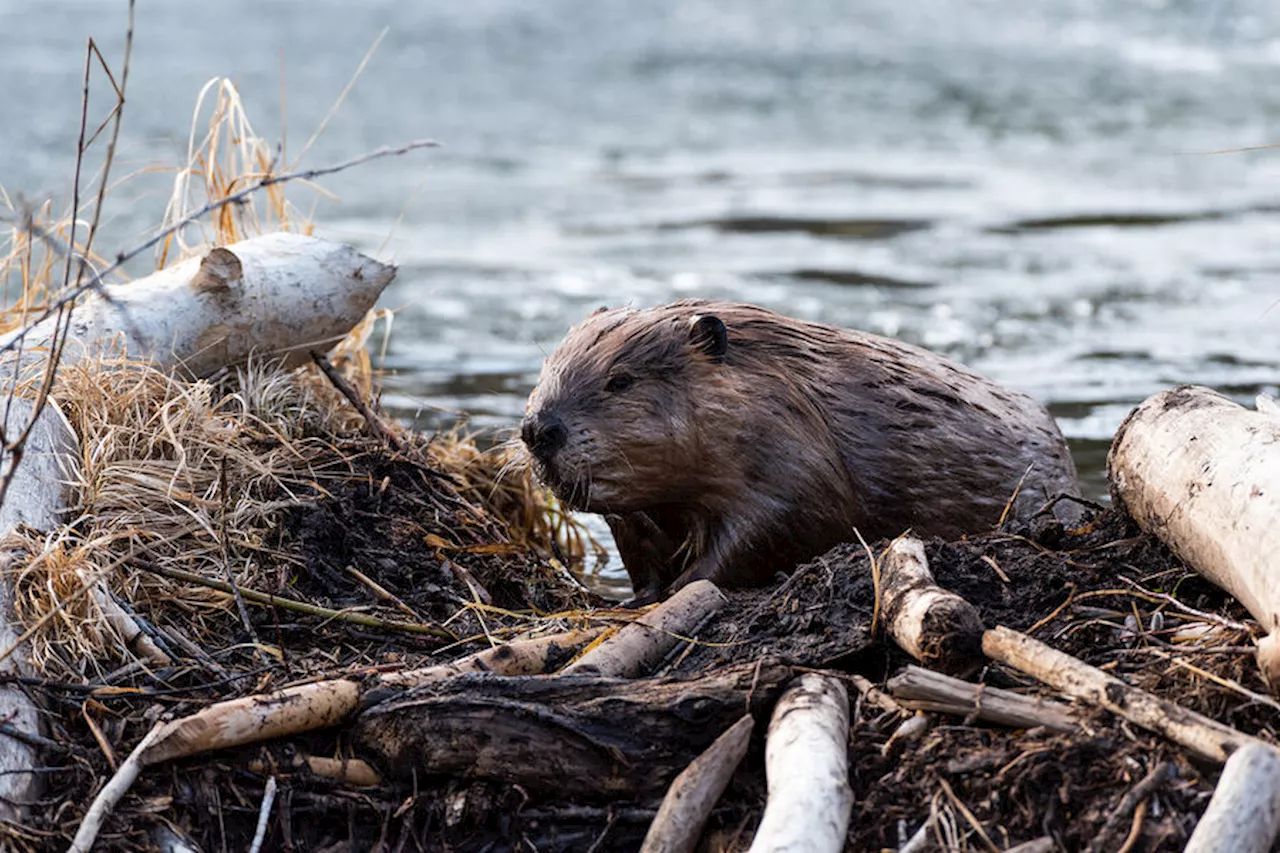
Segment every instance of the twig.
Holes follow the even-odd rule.
[[[333,366],[325,355],[317,350],[311,349],[310,356],[338,391],[347,398],[365,420],[373,434],[397,452],[404,452],[403,442],[388,429],[379,415],[372,411],[359,394]]]
[[[1137,591],[1141,596],[1164,602],[1184,613],[1221,626],[1230,629],[1246,633],[1251,633],[1249,626],[1232,619],[1192,608],[1171,595],[1152,591],[1147,589],[1131,579],[1122,575],[1118,575],[1119,580]]]
[[[970,809],[960,800],[946,779],[940,777],[938,781],[947,797],[975,831],[990,853],[1000,853],[999,848],[994,844]]]
[[[107,816],[136,780],[143,767],[141,756],[143,752],[158,735],[162,727],[158,722],[136,747],[91,803],[67,853],[88,853],[92,846]]]
[[[275,800],[277,788],[276,776],[272,776],[267,779],[265,786],[256,829],[250,848],[248,853],[259,853],[265,837],[269,822],[270,812]]]
[[[364,614],[330,609],[249,589],[242,588],[241,593],[246,601],[265,606],[277,607],[293,611],[380,629],[431,636],[451,640],[458,639],[453,633],[445,629],[434,626],[382,619]],[[196,574],[161,566],[138,564],[146,570],[172,579],[201,586],[227,593],[231,592],[231,585]]]
[[[1113,838],[1120,830],[1131,814],[1168,780],[1175,768],[1170,762],[1161,762],[1125,794],[1115,808],[1110,814],[1101,830],[1096,834],[1086,849],[1086,853],[1100,853],[1111,848]],[[1140,826],[1140,822],[1135,818],[1134,823]]]

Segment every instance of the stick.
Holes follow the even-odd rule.
[[[1174,772],[1174,766],[1168,762],[1161,762],[1125,794],[1110,815],[1102,828],[1093,838],[1086,849],[1086,853],[1103,853],[1113,848],[1112,840],[1121,830],[1123,826],[1142,804],[1170,779]]]
[[[1280,827],[1280,755],[1272,748],[1251,744],[1241,748],[1227,760],[1214,793],[1204,814],[1197,825],[1185,849],[1185,853],[1262,853],[1271,849]]]
[[[847,693],[841,681],[816,673],[805,673],[794,680],[775,706],[767,735],[766,748],[767,802],[749,853],[775,853],[779,851],[812,851],[816,853],[839,853],[844,847],[852,804],[852,793],[848,778],[847,754],[849,731]]]
[[[411,687],[472,672],[490,672],[504,676],[535,675],[555,670],[562,663],[604,632],[605,628],[594,628],[511,642],[484,650],[448,663],[419,669],[383,674],[379,679],[382,684],[389,686]]]
[[[882,620],[898,645],[919,661],[935,669],[958,674],[971,672],[981,659],[982,620],[975,607],[961,597],[938,586],[929,568],[922,541],[908,536],[895,540],[879,562],[883,603]]]
[[[907,666],[902,673],[889,680],[888,687],[895,700],[909,709],[940,712],[964,716],[973,715],[982,720],[1016,728],[1031,728],[1039,726],[1066,733],[1078,731],[1078,724],[1069,705],[1026,696],[1006,690],[968,682],[915,666]]]
[[[267,779],[254,836],[249,849],[249,853],[259,853],[268,827],[271,809],[274,803],[277,789],[276,777],[272,776]]]
[[[707,819],[746,753],[755,720],[748,713],[718,738],[673,781],[647,833],[640,853],[691,853],[696,848]]]
[[[893,697],[879,689],[868,679],[860,675],[852,674],[846,677],[865,701],[883,711],[907,716],[910,712],[896,701]]]
[[[241,587],[240,591],[245,601],[262,606],[277,607],[307,614],[386,630],[425,635],[451,640],[457,639],[451,632],[439,627],[392,620],[385,620],[359,613],[334,610]],[[141,569],[173,579],[206,587],[228,593],[232,591],[229,584],[192,573],[157,565],[138,565]]]
[[[1051,853],[1058,849],[1056,843],[1052,837],[1045,836],[1040,838],[1019,844],[1014,847],[1008,848],[1004,853]]]
[[[1256,738],[1171,702],[1155,697],[1073,657],[1004,626],[986,631],[983,637],[983,649],[987,656],[1010,666],[1056,688],[1067,695],[1106,709],[1141,727],[1157,732],[1180,744],[1201,757],[1217,763],[1225,762],[1232,753],[1248,744],[1265,744]]]
[[[353,758],[334,758],[310,755],[295,754],[290,765],[295,772],[305,770],[315,775],[355,787],[370,787],[382,784],[382,777],[368,762]],[[264,760],[257,759],[249,762],[249,768],[252,772],[267,775],[276,772],[277,766]]]
[[[309,354],[312,359],[339,392],[343,394],[366,422],[372,433],[391,449],[398,452],[403,451],[403,442],[388,429],[382,418],[367,405],[360,395],[334,367],[325,355],[318,350],[312,349]]]
[[[707,617],[719,611],[727,600],[713,582],[699,579],[683,587],[668,600],[622,628],[614,635],[562,670],[563,674],[592,675],[627,678],[638,676],[658,665],[677,642],[687,639],[686,635]]]
[[[162,724],[153,740],[142,752],[140,759],[145,766],[206,751],[251,743],[336,725],[342,722],[359,708],[360,690],[354,681],[328,680],[281,690],[271,694],[248,696],[213,704],[192,715]]]
[[[136,780],[144,765],[142,756],[159,735],[164,725],[157,723],[134,749],[112,777],[94,799],[74,837],[67,853],[88,853],[92,846],[107,816]]]

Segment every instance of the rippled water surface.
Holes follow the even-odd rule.
[[[512,426],[542,359],[571,323],[599,304],[648,304],[691,295],[751,300],[796,315],[892,334],[951,354],[1047,403],[1071,439],[1091,493],[1101,494],[1105,443],[1129,407],[1151,392],[1180,381],[1206,383],[1241,397],[1277,384],[1277,302],[1280,298],[1280,150],[1209,154],[1280,141],[1280,6],[1232,0],[1021,2],[759,0],[315,2],[189,4],[141,2],[122,159],[133,168],[179,160],[196,91],[212,75],[236,79],[263,136],[286,134],[293,152],[318,124],[379,31],[389,29],[363,76],[306,160],[317,165],[384,144],[430,135],[446,146],[435,152],[374,164],[328,182],[342,203],[318,202],[321,232],[394,257],[402,270],[382,304],[400,309],[388,355],[387,404],[425,426],[465,416],[482,426]],[[123,39],[123,3],[46,0],[38,4],[0,3],[0,184],[33,197],[66,194],[75,137],[84,40],[94,34],[112,56]],[[164,176],[146,175],[121,190],[110,232],[124,243],[160,218],[165,194]]]

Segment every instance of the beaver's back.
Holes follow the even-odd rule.
[[[1077,474],[1066,443],[1049,412],[1028,396],[1006,388],[934,352],[877,335],[791,319],[753,306],[692,300],[685,303],[690,311],[716,314],[726,323],[731,339],[726,366],[758,395],[807,397],[819,409],[865,513],[863,535],[893,536],[910,527],[929,535],[953,537],[994,527],[1017,491],[1010,513],[1026,518],[1053,495],[1078,491]],[[775,418],[771,424],[756,428],[763,442],[809,440],[825,442],[826,436],[804,436],[814,425],[801,423],[794,432]]]

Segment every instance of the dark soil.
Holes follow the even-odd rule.
[[[255,631],[283,651],[283,660],[261,658],[234,612],[225,615],[225,653],[210,649],[234,679],[191,660],[169,672],[121,679],[126,695],[44,685],[35,688],[59,715],[50,735],[73,752],[48,755],[49,805],[26,827],[9,827],[7,840],[19,849],[62,849],[97,787],[111,771],[82,715],[90,702],[117,754],[124,755],[149,727],[148,713],[182,715],[229,696],[259,693],[314,673],[359,675],[405,663],[449,660],[484,647],[483,634],[518,625],[531,614],[580,610],[600,603],[535,555],[512,549],[500,520],[465,502],[445,476],[366,446],[344,448],[343,475],[320,481],[310,502],[283,512],[277,540],[260,554],[269,591],[336,609],[355,608],[392,620],[417,619],[446,629],[453,638],[406,634],[270,608],[251,608]],[[854,806],[847,851],[894,849],[932,814],[940,815],[937,832],[964,840],[962,849],[985,849],[973,823],[1000,849],[1049,834],[1062,850],[1118,849],[1132,832],[1132,851],[1181,850],[1212,790],[1216,769],[1194,764],[1178,746],[1087,708],[1085,728],[1076,735],[1010,729],[935,714],[925,735],[884,751],[901,718],[878,710],[851,687],[850,761]],[[351,756],[351,737],[346,728],[206,755],[148,769],[113,816],[95,849],[143,849],[161,824],[173,824],[206,850],[248,849],[268,775],[281,783],[264,850],[598,851],[638,849],[659,798],[603,805],[588,792],[547,787],[540,794],[496,780],[420,776],[370,789],[353,789],[297,768],[300,755]],[[1119,512],[1090,512],[1076,530],[1047,518],[954,543],[928,542],[927,554],[938,582],[976,604],[988,626],[1014,627],[1161,696],[1272,741],[1280,712],[1203,676],[1207,672],[1266,696],[1241,633],[1204,648],[1172,643],[1172,633],[1200,621],[1156,594],[1173,594],[1185,606],[1239,620],[1247,616],[1237,604],[1187,571],[1155,540],[1142,535]],[[861,545],[840,546],[767,589],[729,591],[729,605],[656,675],[694,679],[713,669],[767,658],[883,682],[909,661],[870,629],[874,599],[867,555]],[[745,850],[764,802],[763,739],[766,720],[760,715],[752,748],[709,822],[705,850]],[[1166,762],[1171,772],[1139,815],[1113,814],[1127,791]],[[1024,676],[991,664],[976,676],[986,684],[1053,695]],[[351,569],[368,576],[402,604],[378,597]]]

